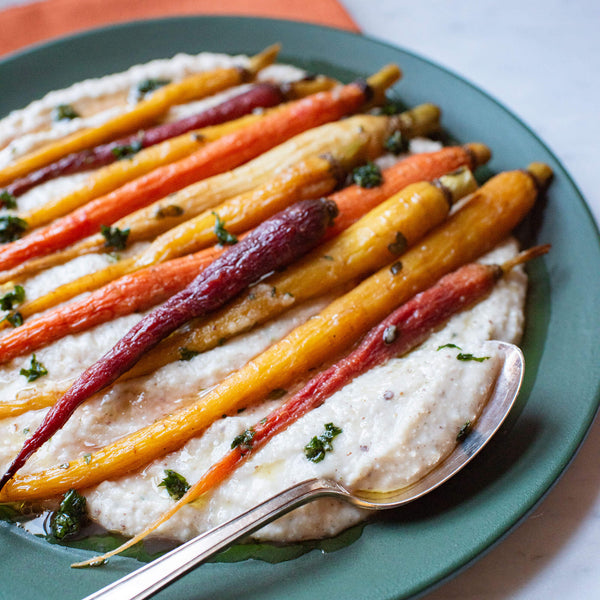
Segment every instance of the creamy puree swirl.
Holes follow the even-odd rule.
[[[461,426],[477,417],[493,385],[501,360],[488,340],[520,341],[523,326],[526,277],[519,267],[498,283],[493,292],[475,307],[452,318],[446,326],[405,357],[394,359],[359,377],[280,434],[247,461],[224,484],[195,503],[186,506],[158,530],[157,535],[183,541],[218,524],[299,481],[316,476],[335,478],[352,489],[392,490],[418,480],[452,449]],[[61,431],[33,455],[22,471],[31,473],[85,455],[189,403],[190,394],[211,387],[326,306],[333,298],[327,297],[297,307],[282,316],[193,359],[170,364],[145,379],[121,383],[85,402]],[[91,517],[107,529],[133,536],[159,517],[174,502],[160,485],[166,469],[172,469],[193,483],[230,448],[232,440],[286,399],[268,401],[217,422],[177,451],[149,464],[144,470],[84,490]],[[56,103],[94,102],[104,106],[143,76],[179,78],[191,71],[230,63],[244,64],[245,58],[202,53],[196,57],[180,56],[135,67],[124,73],[82,83],[49,95],[0,121],[0,142],[8,144],[0,154],[0,162],[36,145],[66,132],[48,125],[47,114]],[[136,313],[66,338],[36,352],[36,357],[47,367],[51,381],[69,380],[105,353],[142,316]],[[287,541],[332,536],[365,517],[362,511],[331,500],[321,500],[294,511],[254,535],[261,539]],[[0,422],[0,469],[6,469],[28,435],[39,425],[46,411],[40,409]],[[107,257],[91,254],[41,274],[25,283],[29,298],[38,296],[61,282],[105,266]],[[28,384],[18,371],[29,364],[30,355],[0,366],[0,401],[11,399]],[[45,184],[26,193],[18,202],[27,209],[80,184],[85,175],[76,175]],[[304,455],[304,447],[328,422],[342,429],[322,463],[312,463]],[[517,252],[516,241],[508,240],[482,260],[500,263]],[[294,67],[275,66],[262,77],[295,79],[302,73]],[[456,360],[457,349],[441,347],[451,343],[476,356],[490,356],[482,362]],[[72,126],[86,125],[124,107],[118,103]],[[411,145],[411,151],[430,150],[431,141]],[[216,101],[211,99],[194,104],[193,110]],[[178,117],[191,107],[179,107]]]

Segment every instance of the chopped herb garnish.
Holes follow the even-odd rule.
[[[460,429],[456,437],[456,442],[460,442],[464,441],[471,431],[472,429],[472,425],[471,421],[466,421]]]
[[[86,464],[90,464],[92,455],[88,453],[89,454],[84,454],[83,457],[84,461]]]
[[[12,194],[6,190],[0,191],[0,206],[8,209],[12,209],[17,207],[16,197]]]
[[[159,88],[164,86],[170,83],[170,80],[164,79],[152,78],[140,81],[131,91],[131,96],[134,101],[139,101],[143,99],[152,92]]]
[[[125,249],[130,230],[129,227],[121,231],[118,227],[114,227],[103,225],[101,225],[101,234],[105,239],[105,248],[112,248],[116,250],[121,250]]]
[[[75,490],[72,489],[67,492],[63,498],[57,511],[52,516],[50,522],[50,533],[55,539],[60,540],[70,537],[78,533],[87,520],[87,502],[85,497],[81,495]]]
[[[457,360],[464,361],[471,361],[482,362],[490,358],[489,356],[477,357],[470,353],[459,352],[456,356]],[[449,344],[442,345],[437,348],[438,351],[445,348],[449,348],[456,349],[462,352],[462,348],[452,343],[447,343]]]
[[[447,348],[452,348],[460,350],[462,350],[460,347],[452,343],[448,343],[443,345],[438,346],[437,351]]]
[[[21,313],[16,311],[6,315],[4,319],[13,327],[17,327],[22,325],[24,321],[23,317]]]
[[[383,333],[383,340],[386,345],[392,344],[397,339],[398,335],[397,327],[395,325],[391,325],[386,327]]]
[[[388,101],[377,110],[378,114],[389,116],[397,114],[401,112],[403,108],[399,104],[392,101]]]
[[[161,218],[176,217],[180,216],[184,213],[184,209],[180,206],[172,204],[159,208],[156,213],[155,217],[160,219]]]
[[[25,291],[23,287],[19,285],[15,285],[13,291],[8,292],[1,297],[0,298],[0,310],[6,310],[4,311],[12,310],[14,306],[23,302],[25,298]]]
[[[390,270],[393,275],[396,275],[402,271],[403,266],[401,261],[396,261],[390,266]]]
[[[111,148],[111,152],[116,159],[119,160],[129,158],[134,155],[141,150],[143,146],[141,140],[135,140],[130,144],[122,145],[118,145]]]
[[[188,361],[192,360],[195,356],[199,355],[201,353],[198,351],[192,350],[185,347],[180,347],[179,346],[178,351],[180,357],[179,360],[182,361]]]
[[[388,245],[388,249],[391,253],[395,255],[399,255],[403,253],[406,249],[408,244],[406,239],[404,235],[400,232],[396,232],[395,241]]]
[[[388,137],[384,143],[385,149],[394,154],[397,155],[404,153],[408,151],[409,147],[408,139],[403,135],[401,131],[396,130]]]
[[[470,353],[459,353],[456,358],[461,361],[470,361],[483,362],[491,357],[488,356],[478,357],[477,357]]]
[[[20,374],[26,377],[28,382],[32,382],[43,376],[47,375],[48,373],[47,369],[37,360],[35,354],[33,354],[30,363],[30,369],[20,368]]]
[[[326,260],[333,261],[335,261],[334,257],[330,255],[323,255],[322,258]]]
[[[13,215],[4,215],[0,217],[0,243],[8,243],[16,240],[20,238],[23,232],[27,230],[28,226],[26,221]]]
[[[249,428],[234,438],[231,444],[231,449],[239,448],[242,453],[249,452],[252,448],[253,439],[255,434],[255,430],[253,428]]]
[[[216,212],[212,211],[212,214],[214,214],[216,219],[214,231],[216,236],[218,240],[221,245],[232,245],[236,244],[238,240],[236,236],[225,229],[225,222],[219,216]]]
[[[60,104],[54,108],[52,112],[52,120],[56,122],[61,121],[72,120],[81,116],[79,114],[70,104]]]
[[[188,490],[190,486],[185,477],[173,470],[169,469],[165,469],[165,477],[158,485],[165,488],[172,499],[177,500],[181,499]]]
[[[334,450],[331,441],[343,431],[331,423],[327,423],[325,426],[325,432],[319,436],[313,437],[309,443],[303,448],[307,459],[316,463],[322,461],[325,457],[326,452]]]
[[[352,172],[352,178],[354,182],[361,187],[366,188],[373,188],[381,185],[383,178],[380,168],[374,163],[369,162],[364,165],[355,168]]]

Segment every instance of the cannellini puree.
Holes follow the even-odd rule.
[[[224,521],[298,481],[316,476],[333,477],[354,490],[393,490],[419,479],[454,447],[457,433],[467,421],[476,419],[489,393],[502,360],[490,339],[518,342],[522,331],[526,278],[521,269],[515,269],[486,300],[467,312],[458,315],[420,347],[401,359],[394,359],[358,378],[268,443],[219,488],[181,511],[160,529],[158,535],[184,540]],[[328,304],[330,296],[302,305],[266,325],[188,361],[175,362],[142,381],[124,382],[84,403],[62,430],[31,458],[24,471],[37,471],[86,454],[191,402],[189,393],[208,389]],[[181,78],[188,73],[217,65],[244,64],[245,58],[203,53],[197,56],[180,55],[133,68],[124,73],[84,82],[51,94],[0,121],[0,164],[73,129],[101,121],[126,108],[127,89],[147,77]],[[264,403],[214,423],[203,435],[188,442],[182,449],[152,463],[140,472],[84,490],[92,518],[108,529],[132,536],[157,518],[174,502],[160,484],[168,467],[194,482],[229,449],[233,438],[257,422],[286,398]],[[141,317],[137,313],[67,338],[37,352],[35,357],[48,368],[47,385],[72,379],[110,348]],[[306,539],[333,535],[364,517],[362,511],[332,500],[319,500],[276,521],[256,534],[258,538],[280,540]],[[43,409],[0,422],[0,469],[6,468],[29,434],[42,422]],[[26,282],[28,297],[36,297],[53,286],[105,265],[105,256],[91,255],[50,270]],[[21,211],[80,185],[87,175],[67,176],[34,189],[18,200]],[[8,400],[28,385],[18,371],[29,364],[29,355],[0,368],[0,400]],[[303,448],[328,422],[342,429],[322,463],[307,460]],[[49,118],[52,107],[62,103],[74,104],[90,117],[52,127]],[[278,66],[269,68],[261,77],[291,80],[303,74],[292,67]],[[516,252],[516,242],[510,240],[483,259],[499,263]],[[241,88],[175,110],[174,119],[214,103]],[[439,348],[449,342],[476,356],[490,356],[482,362],[456,360],[457,349]],[[413,143],[412,151],[431,150],[431,141]]]

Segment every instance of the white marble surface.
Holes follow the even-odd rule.
[[[600,142],[600,2],[596,0],[504,0],[500,2],[489,0],[341,0],[365,34],[418,53],[450,69],[474,83],[496,98],[524,120],[547,144],[571,174],[600,224],[600,195],[597,182]],[[596,600],[600,599],[600,422],[598,418],[586,441],[569,469],[546,498],[522,525],[473,566],[425,596],[425,600]]]
[[[454,0],[341,0],[365,34],[416,52],[450,69],[481,87],[504,104],[531,126],[554,152],[574,178],[596,218],[600,223],[600,195],[595,177],[598,163],[600,128],[599,108],[600,82],[600,3],[596,0]],[[557,599],[598,600],[600,595],[600,423],[597,419],[584,445],[566,473],[546,498],[521,526],[470,568],[425,596],[425,600],[553,600]],[[31,0],[0,0],[0,8],[23,3]]]

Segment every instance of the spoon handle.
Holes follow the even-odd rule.
[[[241,538],[252,533],[278,517],[301,505],[319,497],[344,495],[343,488],[338,488],[334,482],[318,479],[311,479],[297,484],[271,498],[242,514],[178,547],[159,558],[87,597],[83,600],[141,600],[150,597],[218,552],[226,548]]]

